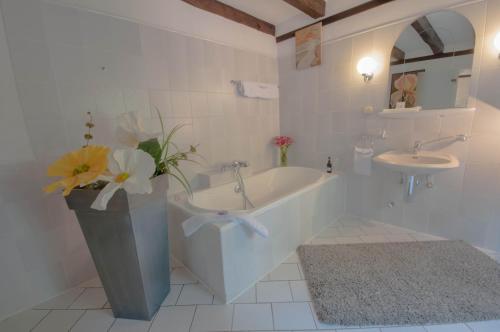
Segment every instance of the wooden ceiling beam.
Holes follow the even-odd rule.
[[[394,46],[391,53],[391,58],[395,60],[393,61],[403,61],[405,58],[405,52],[399,48],[395,46]]]
[[[428,44],[434,54],[439,54],[444,52],[444,44],[427,17],[423,16],[412,23],[412,26],[426,44]]]
[[[193,6],[198,8],[212,13],[233,21],[250,27],[270,35],[275,36],[275,26],[272,24],[257,18],[240,10],[225,4],[219,1],[215,0],[181,0]]]
[[[311,25],[321,22],[323,26],[339,21],[358,14],[371,9],[385,4],[396,0],[371,0],[359,5],[325,18],[321,20],[300,28],[276,37],[276,41],[279,42],[295,37],[295,32],[304,28]]]
[[[323,17],[325,14],[326,2],[323,0],[283,0],[287,3],[308,15],[309,16],[316,19],[316,18]]]

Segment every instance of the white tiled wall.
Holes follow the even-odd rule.
[[[114,119],[125,111],[140,111],[151,126],[158,128],[159,122],[153,107],[158,107],[169,129],[180,122],[187,125],[176,138],[180,147],[199,142],[199,151],[207,159],[203,167],[211,167],[218,163],[238,158],[248,160],[255,171],[272,167],[275,159],[271,138],[279,133],[278,100],[268,101],[236,97],[229,81],[233,79],[248,79],[277,84],[278,78],[276,59],[260,54],[206,41],[108,16],[36,0],[0,0],[3,21],[0,28],[0,103],[1,107],[0,204],[0,318],[35,304],[95,275],[94,268],[77,222],[59,195],[44,195],[40,189],[50,181],[45,176],[46,165],[63,153],[81,146],[86,112],[91,110],[95,118],[95,143],[113,145]],[[195,168],[186,168],[186,172],[196,187]],[[4,25],[7,42],[3,36]]]
[[[324,168],[328,155],[339,158],[337,169],[347,177],[346,208],[348,213],[395,224],[445,237],[464,239],[478,246],[500,251],[500,180],[498,152],[500,145],[500,103],[498,91],[500,67],[498,56],[493,49],[493,40],[500,27],[500,4],[496,1],[486,1],[454,9],[470,18],[475,28],[477,41],[473,72],[479,89],[473,87],[472,96],[477,96],[476,104],[478,111],[473,115],[413,120],[383,120],[372,115],[368,116],[362,114],[362,107],[372,105],[377,112],[384,108],[388,100],[388,73],[389,53],[399,34],[411,21],[399,23],[343,39],[325,42],[323,46],[323,62],[321,66],[301,71],[294,69],[294,55],[281,49],[279,56],[279,67],[281,95],[280,112],[281,133],[295,137],[298,143],[290,149],[290,160],[293,164]],[[434,189],[424,189],[417,193],[414,203],[403,202],[403,191],[398,174],[376,168],[371,176],[353,175],[352,170],[353,147],[362,134],[377,135],[381,129],[387,129],[388,136],[386,140],[376,142],[376,152],[409,148],[414,141],[458,134],[472,134],[472,139],[465,143],[456,143],[442,149],[458,156],[462,164],[460,168],[436,175]],[[369,84],[364,84],[356,69],[357,60],[368,55],[375,57],[382,66]],[[388,202],[395,202],[395,207],[388,207]]]

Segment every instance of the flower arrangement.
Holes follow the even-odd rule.
[[[287,157],[288,147],[294,143],[293,139],[291,137],[285,136],[278,136],[273,138],[273,142],[275,146],[279,147],[280,151],[280,166],[284,167],[288,165],[288,159]]]
[[[135,113],[125,113],[118,119],[117,140],[127,147],[113,150],[106,146],[90,145],[93,136],[91,131],[94,126],[92,115],[88,111],[89,121],[85,124],[87,131],[84,135],[86,144],[80,149],[67,153],[48,167],[47,175],[51,177],[60,177],[60,179],[43,188],[45,192],[50,193],[62,187],[64,196],[68,196],[74,188],[101,190],[91,206],[95,210],[105,210],[109,201],[118,189],[123,189],[130,194],[150,194],[152,190],[151,178],[167,173],[182,184],[185,190],[190,194],[192,193],[189,182],[180,169],[179,162],[184,161],[197,162],[190,158],[198,154],[195,146],[191,145],[187,151],[180,150],[173,141],[173,137],[185,125],[177,125],[170,132],[166,133],[162,118],[157,110],[161,127],[161,133],[148,133],[144,128],[142,119]]]

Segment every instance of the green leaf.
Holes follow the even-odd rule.
[[[157,167],[157,169],[161,161],[162,149],[158,139],[154,138],[149,140],[139,143],[138,148],[139,149],[151,155],[154,160]]]

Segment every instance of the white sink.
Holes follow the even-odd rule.
[[[456,157],[450,154],[422,151],[415,153],[393,151],[389,151],[373,158],[374,162],[380,165],[395,171],[401,172],[407,175],[431,175],[443,171],[459,167],[460,163]]]

